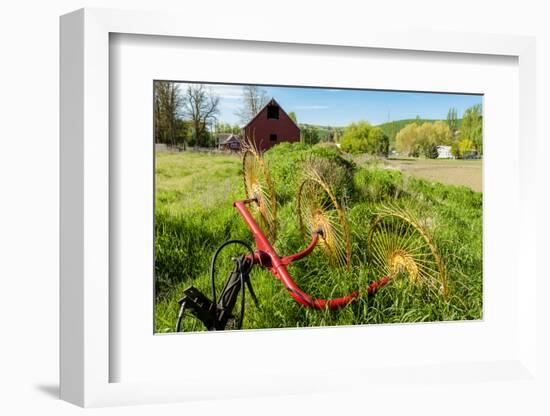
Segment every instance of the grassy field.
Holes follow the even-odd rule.
[[[478,319],[482,319],[482,194],[466,187],[449,186],[404,175],[398,170],[381,169],[380,165],[364,162],[357,164],[343,160],[335,151],[316,147],[282,144],[268,151],[265,156],[274,180],[278,199],[279,236],[274,248],[282,255],[293,253],[304,247],[304,242],[299,232],[295,198],[303,162],[309,156],[335,158],[349,169],[352,176],[346,186],[338,187],[346,201],[353,246],[352,268],[348,271],[334,270],[318,252],[304,260],[290,266],[289,270],[299,285],[314,297],[332,297],[344,295],[379,278],[370,271],[366,256],[366,234],[377,209],[383,204],[405,205],[422,216],[444,259],[448,275],[450,294],[447,299],[412,284],[405,279],[397,280],[381,290],[374,297],[362,298],[341,311],[320,311],[305,309],[292,299],[281,283],[264,270],[254,270],[250,276],[261,305],[256,306],[248,296],[244,328],[271,328]],[[156,153],[156,248],[155,271],[156,304],[155,317],[157,332],[173,332],[178,310],[178,300],[184,288],[192,284],[206,294],[210,294],[209,269],[212,254],[220,244],[232,237],[252,242],[250,232],[232,206],[233,201],[244,197],[241,173],[241,159],[237,156],[180,152],[182,153]],[[184,330],[204,330],[193,318],[184,321]]]

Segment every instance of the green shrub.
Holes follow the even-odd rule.
[[[358,170],[354,176],[354,184],[358,198],[368,201],[374,202],[378,202],[390,199],[395,199],[399,197],[403,190],[403,176],[401,172],[396,170],[369,168],[371,167],[363,167]]]
[[[284,203],[295,199],[300,185],[304,177],[304,172],[308,166],[315,165],[324,173],[334,189],[341,195],[350,195],[353,189],[352,178],[356,166],[354,162],[345,158],[339,148],[323,145],[317,145],[313,146],[301,143],[282,143],[275,146],[265,153],[265,159],[272,177],[279,202]]]

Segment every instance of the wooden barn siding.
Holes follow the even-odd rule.
[[[290,142],[298,142],[300,139],[300,130],[283,110],[284,109],[280,108],[279,115],[279,119],[267,119],[267,106],[258,115],[244,130],[244,137],[253,141],[258,149],[264,151],[277,144],[285,141]],[[271,134],[277,134],[277,141],[271,142],[269,138]]]

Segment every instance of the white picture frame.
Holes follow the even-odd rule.
[[[61,17],[61,303],[60,307],[61,325],[60,353],[61,369],[61,398],[84,407],[189,400],[214,397],[237,397],[289,393],[306,393],[364,388],[381,395],[393,379],[416,380],[425,384],[455,380],[483,388],[490,382],[505,380],[524,388],[538,383],[536,352],[536,295],[535,240],[536,218],[528,213],[535,212],[534,184],[529,179],[536,170],[528,152],[536,142],[535,129],[535,42],[533,38],[502,35],[452,33],[388,32],[370,29],[359,34],[342,32],[328,36],[323,30],[303,33],[296,27],[275,33],[268,23],[250,28],[244,36],[222,27],[206,28],[192,21],[175,14],[94,9],[83,9]],[[109,367],[117,358],[110,348],[110,316],[109,277],[113,261],[110,257],[110,173],[113,169],[109,155],[109,36],[114,33],[178,37],[273,42],[292,44],[419,51],[459,54],[505,55],[518,58],[519,72],[518,138],[519,188],[519,209],[517,247],[518,263],[516,273],[522,269],[522,284],[517,287],[517,345],[509,359],[496,361],[442,362],[438,365],[418,363],[414,368],[402,369],[383,367],[366,369],[359,366],[342,379],[333,370],[306,375],[284,372],[229,386],[221,382],[215,390],[207,376],[178,381],[111,382]],[[495,390],[487,389],[487,394],[499,398]]]

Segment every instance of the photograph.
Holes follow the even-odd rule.
[[[212,83],[182,80],[153,80],[154,204],[154,333],[296,328],[483,320],[483,94],[468,93]]]

